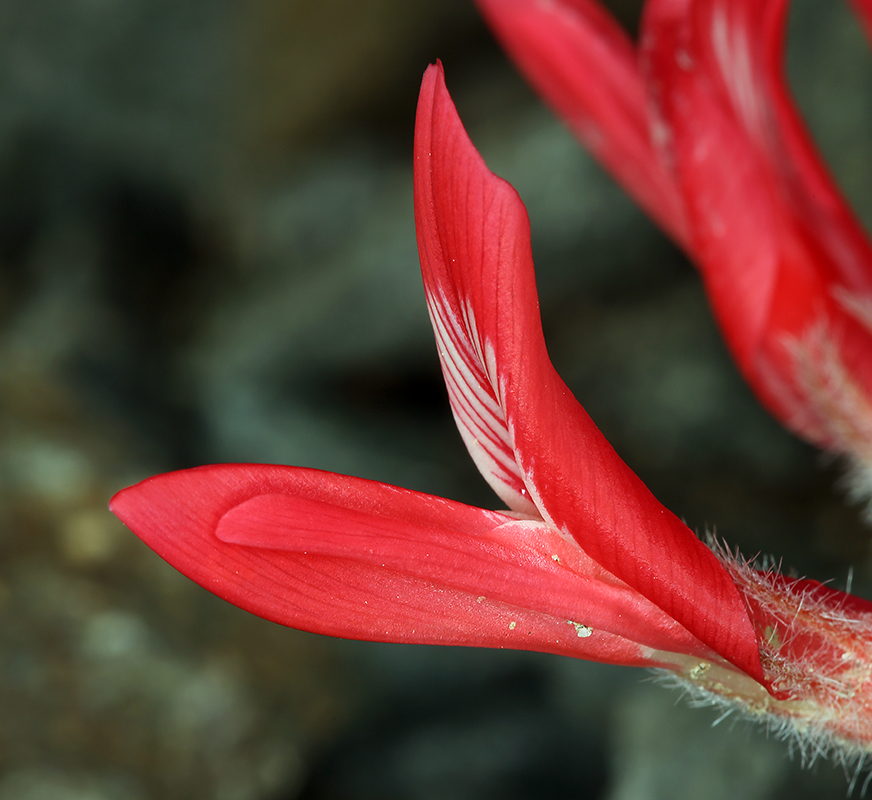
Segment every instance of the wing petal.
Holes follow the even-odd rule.
[[[112,511],[166,561],[210,591],[244,609],[285,625],[327,635],[382,641],[469,645],[535,650],[623,664],[648,664],[655,649],[709,658],[711,651],[665,614],[586,557],[577,545],[543,522],[523,520],[383,484],[307,469],[262,465],[219,465],[160,475],[120,492],[111,502]]]

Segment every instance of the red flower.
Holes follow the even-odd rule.
[[[295,628],[350,638],[529,649],[612,663],[666,667],[700,689],[818,727],[825,735],[856,744],[872,742],[868,705],[872,642],[867,635],[872,605],[810,581],[792,581],[713,554],[679,519],[661,505],[616,454],[552,368],[542,337],[525,207],[511,186],[489,172],[465,133],[444,84],[441,65],[427,70],[420,95],[415,138],[415,212],[425,291],[454,417],[475,463],[510,511],[493,512],[375,482],[295,467],[256,465],[210,466],[153,477],[114,496],[110,508],[158,554],[208,590],[253,613]],[[852,693],[850,722],[841,710],[848,692]]]
[[[819,158],[789,94],[781,71],[788,0],[649,0],[644,10],[639,48],[594,0],[477,0],[485,16],[522,70],[586,145],[698,265],[721,330],[743,374],[766,407],[787,426],[814,443],[847,455],[857,468],[860,491],[872,494],[872,248]],[[872,30],[872,1],[854,0],[853,4],[868,30]]]

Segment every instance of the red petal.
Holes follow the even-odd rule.
[[[437,84],[434,70],[442,68],[430,67],[425,75],[418,106],[415,139],[414,188],[416,229],[427,303],[454,417],[468,450],[485,479],[509,507],[524,514],[538,516],[540,511],[529,496],[526,483],[519,469],[500,394],[493,350],[476,326],[475,310],[465,301],[452,280],[475,280],[477,276],[460,271],[449,276],[442,261],[446,253],[463,253],[463,264],[487,258],[499,260],[501,209],[489,207],[495,199],[481,180],[498,181],[479,163],[469,166],[470,156],[481,161],[468,141],[442,81]],[[443,164],[457,166],[443,171],[436,169]],[[527,300],[537,307],[535,291]]]
[[[633,44],[618,23],[598,3],[589,0],[477,0],[482,13],[510,55],[536,89],[566,122],[575,134],[650,215],[681,244],[687,239],[683,205],[672,177],[656,154],[650,135],[646,95]]]
[[[501,413],[488,417],[488,430],[499,428],[499,454],[506,462],[513,453],[512,488],[525,487],[542,517],[576,539],[589,556],[663,610],[711,648],[753,676],[761,676],[756,640],[742,601],[731,579],[711,552],[675,516],[663,507],[614,451],[552,368],[546,351],[539,316],[526,211],[512,187],[488,171],[466,135],[445,87],[440,65],[426,72],[419,102],[415,149],[415,209],[423,277],[450,391],[457,373],[475,374],[475,384],[462,396],[487,394]],[[450,331],[451,348],[445,348],[443,330]],[[466,417],[454,407],[463,432]],[[464,363],[454,364],[458,352]]]
[[[157,476],[119,493],[111,502],[113,512],[163,558],[204,587],[244,609],[282,624],[328,635],[384,641],[455,644],[537,650],[602,661],[650,665],[651,648],[708,657],[711,652],[658,609],[589,560],[576,545],[542,522],[526,521],[378,483],[300,468],[258,465],[218,465]]]
[[[725,336],[743,372],[765,402],[786,424],[798,425],[807,404],[794,385],[796,364],[785,342],[805,338],[815,326],[823,325],[838,343],[847,372],[868,390],[872,385],[872,365],[868,356],[872,342],[862,323],[841,303],[842,292],[856,299],[872,297],[872,249],[817,156],[784,85],[781,67],[787,0],[652,0],[645,9],[643,44],[661,112],[672,138],[670,143],[687,210],[692,245]]]

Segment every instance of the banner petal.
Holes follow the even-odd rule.
[[[494,411],[487,419],[488,429],[499,430],[498,446],[486,441],[488,460],[476,449],[480,443],[463,409],[452,394],[455,417],[481,470],[507,502],[529,498],[536,513],[575,540],[593,560],[662,609],[704,643],[755,678],[762,678],[756,638],[737,588],[715,557],[682,522],[662,506],[615,452],[556,373],[548,357],[542,333],[530,245],[529,222],[521,200],[509,184],[489,172],[464,131],[445,86],[440,64],[427,69],[419,102],[415,150],[415,194],[416,222],[424,282],[448,386],[452,392],[456,355],[443,346],[440,328],[451,329],[464,359],[463,369],[476,377],[464,385],[464,397],[487,396]],[[511,466],[495,477],[492,462]]]

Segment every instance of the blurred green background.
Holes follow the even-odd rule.
[[[452,425],[419,282],[411,199],[411,150],[417,88],[425,66],[440,57],[462,118],[491,168],[515,184],[530,211],[546,335],[557,368],[622,455],[668,506],[700,532],[712,528],[747,555],[772,552],[799,573],[843,584],[852,565],[855,589],[870,595],[868,532],[835,486],[841,472],[786,434],[760,410],[727,358],[693,270],[596,167],[529,91],[498,50],[467,0],[427,3],[405,0],[5,0],[0,13],[0,800],[303,799],[358,800],[794,798],[843,797],[846,778],[827,763],[805,773],[782,745],[742,722],[710,727],[716,712],[693,710],[637,672],[530,654],[347,643],[287,630],[247,615],[196,587],[153,555],[105,510],[114,491],[156,472],[223,460],[290,463],[361,475],[493,508],[499,503],[473,468]],[[872,71],[863,37],[841,4],[798,2],[792,25],[791,73],[813,126],[845,188],[867,221],[871,219]],[[639,4],[627,1],[615,9],[632,29]]]

